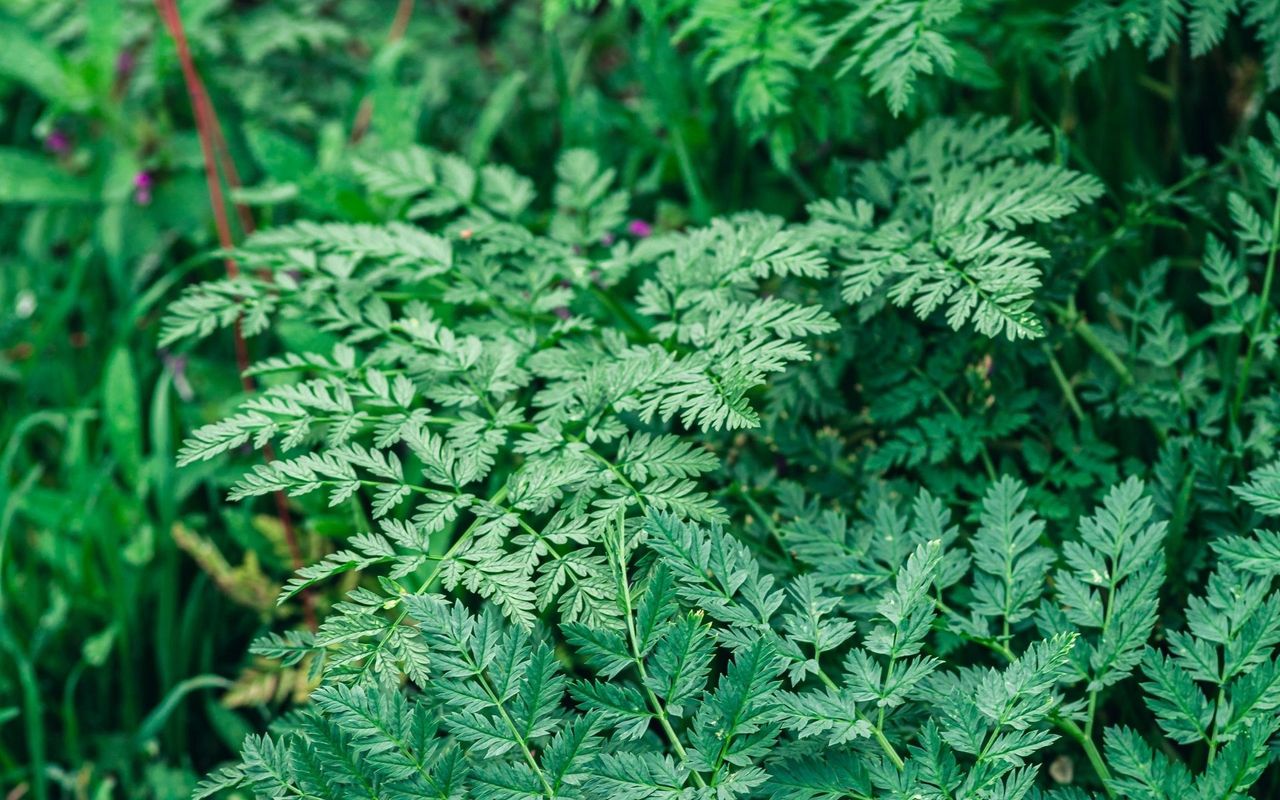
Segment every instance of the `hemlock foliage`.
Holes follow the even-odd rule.
[[[847,196],[816,202],[800,224],[749,211],[635,241],[603,236],[625,219],[628,200],[594,154],[576,149],[561,156],[549,205],[538,203],[528,181],[503,167],[472,168],[454,157],[416,147],[358,168],[369,192],[418,225],[298,223],[257,234],[236,251],[245,275],[189,288],[164,320],[166,340],[207,335],[237,319],[247,335],[302,319],[317,327],[317,348],[263,359],[248,370],[263,383],[221,420],[193,432],[178,456],[185,464],[274,443],[278,456],[243,473],[230,496],[319,495],[331,507],[362,498],[370,526],[287,583],[282,604],[356,569],[365,579],[330,610],[316,631],[263,637],[254,652],[307,667],[321,682],[308,705],[245,744],[242,761],[210,776],[198,796],[237,786],[261,797],[1038,797],[1039,765],[1060,740],[1071,741],[1099,791],[1114,797],[1237,797],[1262,776],[1280,720],[1280,595],[1272,591],[1274,533],[1222,538],[1205,590],[1180,609],[1163,608],[1171,521],[1157,494],[1139,478],[1115,479],[1078,518],[1047,523],[1017,477],[999,477],[965,513],[927,491],[869,499],[862,522],[796,497],[796,519],[772,522],[775,556],[741,538],[719,491],[728,433],[758,428],[779,413],[771,382],[814,362],[816,343],[839,332],[841,309],[820,298],[838,295],[862,321],[885,305],[910,305],[914,316],[1010,341],[1044,336],[1041,264],[1052,256],[1034,232],[1096,200],[1102,188],[1093,177],[1036,159],[1046,135],[999,119],[930,121],[883,160],[864,165]],[[1129,722],[1099,723],[1108,698],[1140,686],[1145,718],[1174,745],[1201,748],[1201,763],[1171,760]],[[1245,295],[1216,239],[1210,242],[1211,307],[1239,304]],[[1274,254],[1273,236],[1240,199],[1232,211],[1247,253]],[[1275,512],[1270,465],[1233,490],[1264,513]],[[1248,306],[1225,331],[1237,333],[1261,317]],[[1159,625],[1174,612],[1187,632]]]
[[[10,797],[529,800],[1231,800],[1280,794],[1280,286],[1280,6],[1273,0],[548,0],[544,2],[17,0],[0,12],[0,308],[0,434],[0,783]]]

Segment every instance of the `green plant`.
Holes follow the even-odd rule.
[[[153,797],[200,796],[335,797],[1204,798],[1271,797],[1280,702],[1276,431],[1280,430],[1275,269],[1280,247],[1280,123],[1275,122],[1277,30],[1266,4],[680,0],[597,3],[93,0],[10,4],[0,15],[0,235],[6,244],[0,304],[0,785],[18,797]]]
[[[194,286],[169,310],[166,339],[208,334],[237,320],[255,335],[289,319],[312,319],[320,348],[267,359],[249,370],[273,382],[223,420],[195,431],[180,457],[192,463],[246,444],[280,443],[282,458],[244,473],[231,497],[322,492],[331,506],[367,496],[374,527],[294,578],[281,600],[352,569],[381,575],[336,606],[317,632],[267,636],[255,652],[294,663],[307,656],[323,680],[312,709],[247,747],[244,761],[210,779],[204,793],[241,785],[264,797],[429,794],[443,797],[753,795],[1021,796],[1037,781],[1032,759],[1065,735],[1091,765],[1094,785],[1112,796],[1229,795],[1260,779],[1276,727],[1275,648],[1280,641],[1267,569],[1241,553],[1269,540],[1235,537],[1204,598],[1186,601],[1187,634],[1170,635],[1170,657],[1155,643],[1169,527],[1137,478],[1116,485],[1057,553],[1018,481],[1003,477],[984,490],[977,530],[966,536],[945,503],[922,491],[905,514],[886,496],[862,526],[825,514],[771,527],[782,569],[720,527],[729,517],[706,491],[726,482],[717,457],[747,444],[716,433],[761,425],[751,400],[772,375],[812,357],[805,340],[835,332],[834,318],[820,307],[786,299],[832,282],[824,252],[859,260],[840,277],[844,299],[889,298],[927,318],[945,304],[950,328],[974,318],[980,334],[1016,339],[1045,333],[1032,314],[1038,282],[1029,259],[1051,254],[1008,228],[1055,219],[1098,195],[1098,184],[1069,170],[1012,160],[1044,144],[1034,131],[980,122],[933,125],[859,181],[899,217],[875,228],[873,206],[841,200],[815,206],[815,222],[795,227],[752,213],[634,242],[607,242],[625,218],[625,195],[611,190],[612,174],[582,150],[563,155],[551,213],[537,212],[529,184],[502,167],[475,171],[449,156],[418,149],[358,168],[373,193],[398,199],[389,213],[428,219],[431,232],[404,225],[299,224],[256,236],[235,255],[274,276]],[[1099,724],[1108,696],[1139,667],[1147,679],[1143,731]],[[1207,763],[1195,777],[1178,765],[1145,770],[1145,736],[1158,729],[1179,745],[1201,744]],[[1211,606],[1231,621],[1215,629],[1205,618]],[[478,616],[452,595],[483,598]],[[1195,681],[1210,682],[1217,700],[1203,698]],[[885,262],[902,275],[881,287]]]

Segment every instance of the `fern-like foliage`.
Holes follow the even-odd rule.
[[[1240,17],[1262,46],[1268,83],[1274,87],[1280,80],[1280,7],[1272,0],[1195,0],[1191,2],[1155,0],[1086,0],[1076,7],[1070,19],[1071,31],[1065,42],[1067,64],[1072,73],[1077,73],[1127,40],[1137,47],[1146,49],[1151,59],[1163,55],[1186,34],[1189,38],[1192,57],[1202,57],[1221,42],[1233,17]]]
[[[677,24],[675,41],[695,43],[697,64],[703,68],[708,81],[729,84],[734,117],[753,139],[766,141],[776,162],[787,164],[805,130],[822,135],[836,124],[827,102],[831,95],[882,96],[895,117],[906,111],[922,78],[936,74],[951,75],[956,69],[957,49],[952,40],[954,24],[964,5],[956,0],[876,0],[872,2],[777,2],[773,0],[696,0],[672,5],[669,14]]]
[[[896,116],[906,109],[916,82],[920,77],[938,72],[950,75],[955,69],[956,53],[948,37],[948,25],[962,10],[963,4],[957,0],[881,0],[873,3],[847,3],[837,14],[837,19],[824,28],[815,61],[830,57],[839,58],[838,77],[855,70],[869,82],[871,94],[883,94],[892,113]]]
[[[237,785],[263,797],[746,797],[905,796],[974,798],[1034,796],[1038,762],[1064,732],[1082,743],[1109,793],[1117,797],[1237,797],[1259,778],[1279,722],[1280,594],[1267,592],[1276,570],[1251,573],[1227,550],[1205,596],[1187,607],[1188,632],[1169,635],[1168,653],[1153,643],[1141,591],[1161,574],[1147,554],[1162,532],[1137,480],[1115,486],[1096,513],[1080,523],[1080,539],[1054,583],[1074,584],[1079,571],[1110,570],[1100,581],[1115,591],[1062,589],[1055,602],[1044,594],[1047,551],[1034,544],[1043,527],[1023,505],[1025,487],[1005,478],[982,501],[982,523],[972,536],[962,535],[943,506],[921,493],[905,517],[886,505],[859,534],[858,525],[791,530],[786,538],[807,567],[785,582],[763,572],[751,551],[718,526],[701,526],[655,510],[630,525],[621,512],[602,534],[602,565],[614,611],[608,618],[524,629],[490,606],[478,615],[435,593],[408,593],[387,601],[414,623],[407,693],[384,677],[330,682],[316,692],[310,708],[268,737],[249,739],[242,762],[210,777],[202,794]],[[1092,699],[1101,688],[1126,679],[1141,659],[1146,704],[1172,742],[1204,746],[1210,763],[1199,775],[1161,753],[1133,728],[1109,727],[1095,745]],[[949,667],[939,657],[939,631],[949,629],[995,660],[991,666]],[[581,668],[567,676],[552,650],[555,641],[570,649]],[[995,618],[1007,632],[987,636],[979,620]],[[1045,598],[1036,627],[1027,624],[1036,594]],[[1045,618],[1061,619],[1064,629],[1040,638]],[[1081,696],[1071,689],[1083,670],[1092,677]],[[1137,611],[1120,604],[1135,595]]]
[[[812,298],[832,293],[829,261],[841,264],[844,294],[870,312],[882,301],[911,302],[922,317],[946,305],[950,324],[1015,339],[1038,334],[1031,293],[1045,249],[1019,228],[1060,218],[1097,194],[1096,180],[1028,158],[1045,140],[1034,130],[978,121],[934,123],[860,177],[861,200],[819,204],[804,226],[749,212],[721,218],[697,229],[614,242],[628,200],[593,154],[573,150],[560,160],[551,208],[539,209],[528,182],[501,168],[474,169],[443,154],[415,149],[357,168],[390,220],[381,226],[298,223],[258,234],[236,253],[250,276],[191,289],[166,322],[174,337],[204,334],[254,312],[253,332],[305,327],[312,346],[254,364],[261,386],[183,445],[184,463],[216,458],[245,445],[276,448],[276,460],[248,469],[231,490],[239,500],[281,491],[298,502],[344,506],[371,523],[285,585],[281,603],[347,572],[362,577],[312,632],[269,634],[254,646],[258,655],[310,665],[320,684],[309,705],[246,742],[240,762],[209,776],[200,797],[231,788],[269,798],[822,798],[1042,798],[1042,765],[1065,752],[1077,759],[1084,782],[1114,797],[1239,798],[1261,777],[1280,726],[1280,605],[1275,532],[1223,536],[1202,596],[1167,606],[1167,503],[1136,476],[1112,485],[1094,510],[1071,522],[1038,506],[1028,485],[994,473],[971,508],[956,509],[936,495],[895,484],[870,490],[856,515],[788,484],[781,515],[763,520],[778,549],[771,561],[725,510],[726,461],[744,450],[763,417],[756,398],[837,330],[833,316]],[[1112,725],[1104,701],[1121,690],[1141,694],[1147,716]],[[1264,467],[1237,493],[1269,515],[1272,474]]]
[[[612,177],[588,152],[569,152],[560,163],[557,209],[541,234],[514,220],[529,204],[524,181],[503,170],[474,171],[447,157],[416,150],[362,170],[374,191],[401,201],[407,214],[440,220],[437,234],[396,222],[383,227],[301,223],[252,238],[239,256],[254,268],[271,270],[274,282],[243,278],[232,295],[221,282],[195,288],[179,301],[166,324],[173,335],[205,332],[236,319],[223,300],[269,315],[313,319],[334,343],[330,352],[267,359],[250,371],[272,381],[223,420],[196,431],[178,456],[183,463],[214,457],[247,443],[277,443],[282,456],[243,475],[231,497],[322,492],[331,506],[366,497],[376,526],[289,583],[287,597],[341,572],[387,564],[391,580],[477,592],[525,627],[553,605],[566,621],[600,622],[617,616],[600,552],[601,536],[615,518],[660,510],[707,523],[723,519],[723,512],[692,479],[717,467],[714,454],[667,431],[672,424],[709,430],[746,428],[756,424],[748,394],[787,364],[810,357],[804,339],[833,329],[831,317],[819,308],[761,296],[763,282],[787,276],[822,278],[827,264],[798,234],[761,215],[720,220],[707,228],[606,249],[600,236],[620,222],[626,199],[609,188]],[[395,671],[418,643],[402,612],[388,616],[373,597],[360,595],[322,625],[314,646],[339,645],[330,663],[340,669]],[[638,283],[634,304],[614,295],[623,280]]]
[[[819,202],[810,206],[812,235],[842,270],[842,293],[846,301],[873,309],[887,301],[899,306],[910,306],[922,319],[941,309],[953,329],[970,323],[983,334],[1017,339],[1042,337],[1045,328],[1034,310],[1034,293],[1043,280],[1039,264],[1050,257],[1049,250],[1019,229],[1062,218],[1101,195],[1102,185],[1095,178],[1061,166],[1031,161],[1031,157],[1049,144],[1046,135],[1028,125],[1012,130],[1000,119],[931,120],[882,161],[865,166],[858,175],[852,197]]]

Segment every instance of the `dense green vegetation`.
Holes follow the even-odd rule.
[[[1276,269],[1280,245],[1280,4],[1266,0],[1000,2],[996,0],[684,0],[394,3],[387,0],[12,0],[0,10],[0,783],[5,798],[716,798],[1268,798],[1280,793],[1280,403]]]

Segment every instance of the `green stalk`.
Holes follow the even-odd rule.
[[[692,216],[696,223],[704,224],[712,217],[710,206],[701,188],[681,129],[677,121],[669,120],[666,127],[670,134],[673,148],[686,192],[689,196]]]
[[[533,757],[531,750],[504,706],[501,699],[494,690],[482,670],[476,674],[482,687],[517,741],[526,762],[542,784],[546,797],[554,798],[556,793],[541,768]]]
[[[660,57],[666,53],[663,47],[667,32],[663,27],[658,11],[645,5],[640,8],[648,41],[645,51],[644,68],[643,73],[649,96],[655,98],[657,111],[661,118],[663,128],[669,136],[672,148],[685,192],[689,200],[691,216],[696,223],[702,224],[708,221],[712,215],[712,209],[701,186],[684,134],[681,116],[672,89],[679,77],[673,70],[665,69],[667,65],[659,62]]]
[[[654,338],[650,332],[631,311],[621,304],[611,293],[604,290],[593,282],[589,286],[590,293],[611,314],[630,329],[641,342],[653,342]]]
[[[671,724],[666,708],[649,685],[649,681],[643,658],[638,646],[638,636],[634,622],[629,581],[627,575],[624,543],[620,543],[616,553],[616,562],[615,567],[618,571],[618,581],[623,607],[623,615],[627,625],[628,642],[634,665],[647,700],[678,758],[689,770],[690,774],[698,788],[705,789],[707,784],[700,774],[690,766],[687,752]],[[622,529],[623,521],[619,520],[619,538],[626,536]]]
[[[1078,743],[1085,752],[1088,759],[1099,777],[1103,782],[1104,789],[1109,797],[1116,797],[1111,787],[1112,776],[1106,764],[1092,739],[1083,732],[1075,722],[1065,717],[1054,716],[1054,721],[1056,725]]]
[[[1112,564],[1105,611],[1099,639],[1104,641],[1109,629],[1110,621],[1113,615],[1116,597],[1116,592],[1119,581],[1116,574],[1117,568],[1123,553],[1123,546],[1117,552]],[[1092,742],[1099,696],[1100,687],[1089,690],[1086,722],[1084,730],[1084,737]],[[1097,679],[1101,675],[1096,675],[1092,678]]]
[[[1043,350],[1048,358],[1051,370],[1062,392],[1067,403],[1077,420],[1081,422],[1085,422],[1085,414],[1076,397],[1072,387],[1056,356],[1048,345],[1044,345]]]
[[[873,726],[873,735],[883,751],[899,772],[905,768],[905,763],[884,734],[883,730],[878,727]],[[819,665],[817,675],[826,686],[834,691],[838,691],[838,687]],[[859,712],[862,719],[870,724],[869,720]]]
[[[749,487],[744,486],[736,481],[732,486],[750,509],[761,521],[770,533],[788,563],[794,566],[794,560],[783,539],[781,532],[772,517],[759,503],[752,495]]]
[[[1242,369],[1231,411],[1231,418],[1233,423],[1237,421],[1250,380],[1254,355],[1259,337],[1264,329],[1270,312],[1270,298],[1276,266],[1277,254],[1280,248],[1280,190],[1274,201],[1273,213],[1271,222],[1272,236],[1269,248],[1260,300],[1260,309],[1249,337]]]
[[[1218,733],[1216,729],[1219,727],[1217,722],[1220,718],[1225,694],[1223,685],[1219,685],[1214,707],[1214,720],[1215,732],[1211,734],[1207,743],[1208,747],[1207,756],[1207,765],[1212,765],[1216,756],[1218,741]]]
[[[440,558],[430,574],[413,593],[420,595],[427,591],[436,581],[444,567],[451,559],[471,538],[480,526],[481,520],[477,517]],[[379,653],[385,648],[394,633],[408,616],[408,610],[402,610],[389,629],[362,667],[359,676],[365,675]],[[510,489],[505,483],[488,501],[494,504],[501,504]]]
[[[925,372],[918,367],[911,367],[912,372],[920,378],[928,383],[944,406],[951,413],[959,419],[963,420],[964,416],[942,388],[935,385]],[[987,447],[985,442],[978,441],[979,454],[988,479],[994,483],[998,477]]]
[[[1084,317],[1079,317],[1071,327],[1084,343],[1108,364],[1127,387],[1135,384],[1135,379],[1128,367],[1112,349],[1105,344]]]

